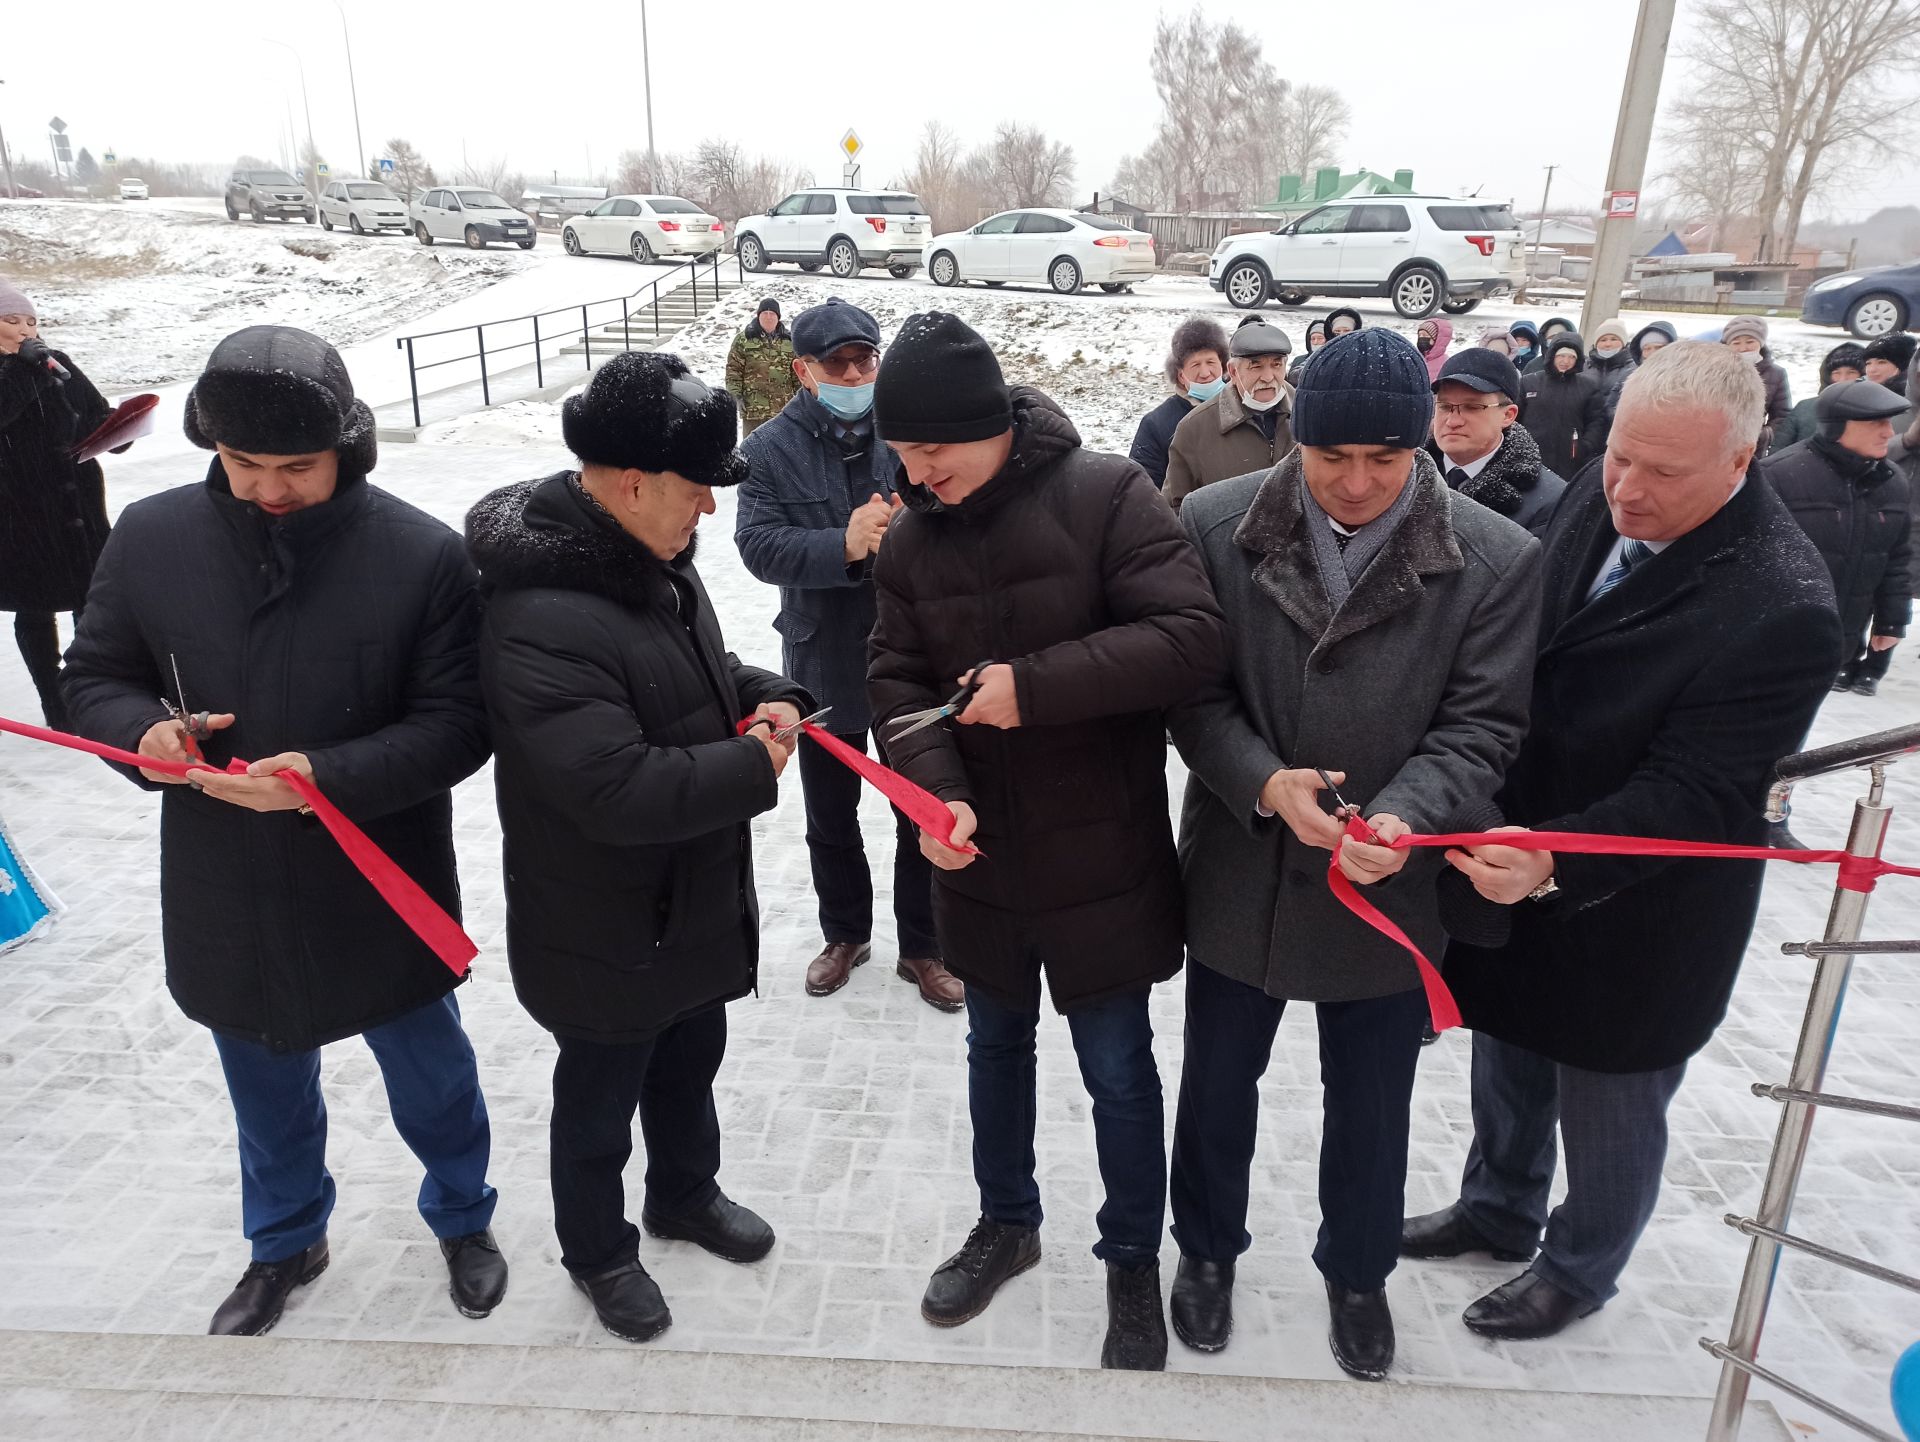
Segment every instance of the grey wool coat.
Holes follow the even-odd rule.
[[[1449,830],[1490,802],[1524,737],[1541,593],[1540,543],[1518,525],[1449,490],[1426,451],[1415,451],[1411,508],[1334,614],[1312,553],[1298,451],[1270,470],[1217,483],[1189,496],[1181,512],[1225,614],[1234,651],[1231,677],[1168,715],[1173,738],[1190,771],[1178,846],[1187,901],[1189,960],[1282,999],[1334,1002],[1391,995],[1420,984],[1412,957],[1347,911],[1327,886],[1328,852],[1302,844],[1281,819],[1259,815],[1255,804],[1268,777],[1283,768],[1318,767],[1347,773],[1340,791],[1367,816],[1391,812],[1422,833]],[[1399,874],[1366,892],[1433,959],[1445,944],[1433,890],[1442,856],[1422,848]]]

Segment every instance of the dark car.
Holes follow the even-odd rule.
[[[1920,262],[1850,271],[1817,281],[1807,290],[1800,319],[1813,324],[1844,326],[1860,339],[1869,340],[1897,331],[1913,329],[1920,316]]]
[[[308,223],[315,222],[317,212],[316,201],[307,192],[302,182],[281,169],[248,169],[232,171],[225,189],[225,210],[229,220],[238,220],[244,210],[258,223],[273,215],[284,221],[297,217]]]

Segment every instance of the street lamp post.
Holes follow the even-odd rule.
[[[350,37],[345,12],[340,0],[332,0],[341,20],[355,121],[357,156],[356,168],[362,169],[364,174],[368,158],[364,145],[357,103],[357,83],[355,79]]]
[[[640,8],[641,12],[643,49],[643,74],[646,103],[649,167],[652,168],[655,148],[651,94],[650,59],[648,36],[646,0],[641,0]],[[649,185],[657,185],[657,180],[650,178]]]
[[[303,61],[297,49],[288,42],[262,37],[266,42],[286,49],[294,56],[300,75],[308,144],[308,165],[317,164],[319,153],[315,144],[311,124],[311,115],[304,73]],[[316,197],[319,189],[315,175],[307,178]]]

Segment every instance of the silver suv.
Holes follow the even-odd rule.
[[[274,215],[283,221],[297,217],[311,224],[316,220],[316,204],[300,180],[282,170],[272,169],[233,170],[225,188],[225,212],[229,220],[238,220],[243,210],[257,222]]]
[[[1254,309],[1277,297],[1284,305],[1298,305],[1314,297],[1387,297],[1402,317],[1418,320],[1441,308],[1453,315],[1469,312],[1485,298],[1509,295],[1524,281],[1523,235],[1508,205],[1465,199],[1396,195],[1360,197],[1326,204],[1275,230],[1227,237],[1212,253],[1208,283],[1238,308]]]

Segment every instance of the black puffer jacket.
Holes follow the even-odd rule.
[[[166,713],[158,698],[174,695],[173,658],[190,708],[235,712],[236,723],[204,744],[212,764],[304,751],[320,789],[445,909],[460,913],[449,790],[480,767],[489,749],[474,655],[478,605],[474,576],[458,537],[439,521],[348,472],[331,500],[276,520],[233,496],[218,459],[204,481],[135,502],[122,513],[101,558],[62,680],[75,731],[130,751]],[[177,785],[159,786],[126,772],[146,789],[161,789],[161,886],[167,985],[185,1014],[212,1029],[284,1051],[309,1049],[382,1023],[446,994],[456,979],[360,876],[318,821],[292,812],[256,813]]]
[[[1042,972],[1058,1009],[1146,987],[1177,972],[1183,959],[1182,894],[1167,800],[1164,709],[1225,674],[1228,656],[1224,622],[1194,549],[1143,471],[1119,457],[1086,451],[1068,418],[1042,393],[1022,386],[1013,391],[1015,426],[1011,457],[995,479],[950,510],[913,484],[876,563],[880,615],[870,646],[870,688],[877,731],[885,737],[888,719],[947,699],[959,675],[984,659],[1012,664],[1022,725],[1014,729],[939,724],[887,747],[890,763],[942,799],[973,805],[983,857],[960,871],[936,871],[935,914],[946,961],[968,984],[1012,1002],[1038,1006]]]
[[[74,462],[69,448],[97,428],[111,411],[106,401],[70,358],[58,351],[50,352],[72,375],[62,384],[43,368],[11,355],[0,355],[0,611],[70,611],[84,604],[89,581],[109,530],[99,461]]]
[[[1183,395],[1171,395],[1141,418],[1128,457],[1145,470],[1157,488],[1164,486],[1173,436],[1179,424],[1194,407],[1195,403]]]
[[[1773,454],[1762,471],[1816,547],[1829,569],[1846,638],[1856,645],[1870,628],[1873,635],[1904,636],[1911,618],[1910,553],[1910,486],[1899,469],[1884,459],[1864,457],[1821,435]]]
[[[1756,455],[1766,457],[1773,448],[1775,433],[1787,421],[1792,409],[1789,381],[1783,368],[1773,361],[1770,349],[1762,347],[1757,370],[1765,388],[1766,402],[1766,417],[1758,443]]]
[[[1542,322],[1536,333],[1537,337],[1533,355],[1522,368],[1523,375],[1529,375],[1544,368],[1550,358],[1546,349],[1547,339],[1542,339],[1550,328],[1557,325],[1564,328],[1555,332],[1551,339],[1556,340],[1572,334],[1578,339],[1573,322],[1566,317],[1554,316]]]
[[[1609,419],[1617,409],[1620,392],[1628,378],[1638,366],[1627,347],[1623,347],[1610,356],[1604,356],[1590,349],[1586,357],[1586,369],[1601,386],[1605,397]]]
[[[1585,346],[1577,333],[1561,333],[1548,343],[1545,366],[1523,373],[1523,400],[1520,421],[1532,435],[1540,451],[1542,464],[1562,475],[1574,475],[1583,464],[1603,453],[1610,425],[1604,388],[1585,369]],[[1575,363],[1573,370],[1564,373],[1553,367],[1554,356],[1564,350],[1573,352]]]
[[[498,744],[495,784],[503,835],[509,960],[518,997],[537,1022],[560,1035],[612,1043],[636,1040],[698,1010],[745,995],[755,984],[759,936],[748,823],[777,803],[777,779],[762,741],[736,735],[736,723],[765,701],[808,698],[786,678],[741,663],[724,649],[719,624],[688,551],[670,565],[656,559],[580,488],[576,473],[566,472],[494,491],[467,515],[468,544],[488,598],[481,643],[481,677]]]

